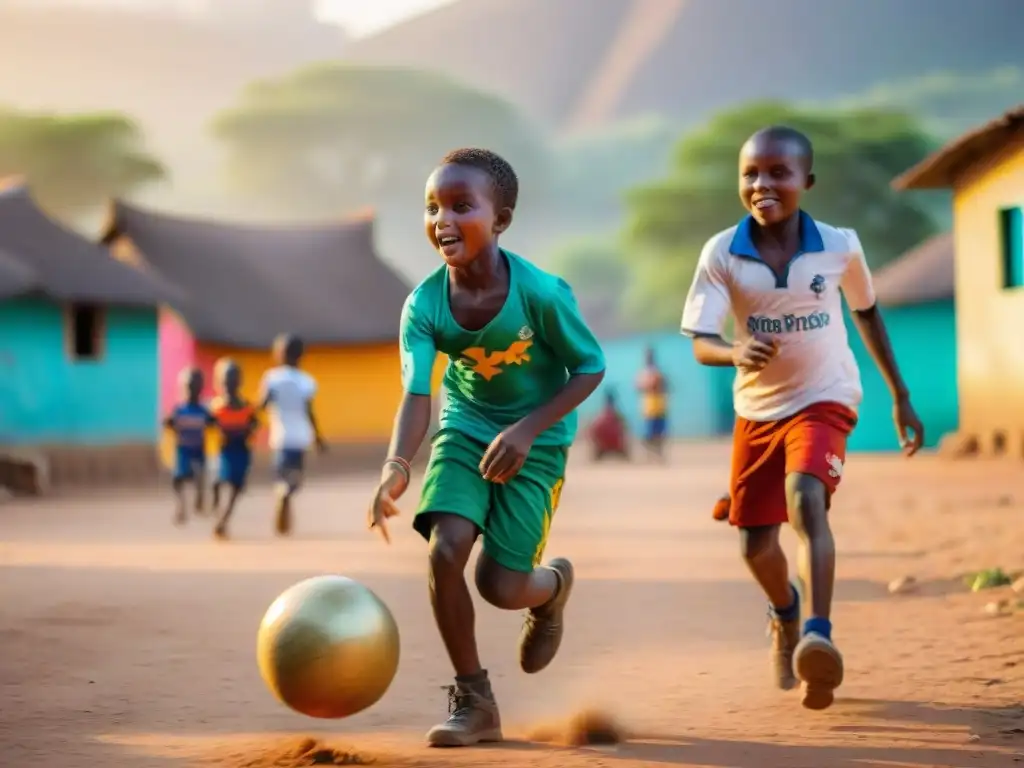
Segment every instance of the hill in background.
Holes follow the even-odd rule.
[[[435,68],[511,99],[551,126],[572,125],[587,102],[604,104],[603,120],[655,112],[697,122],[719,108],[753,99],[829,100],[844,94],[858,94],[883,83],[946,71],[968,76],[1007,66],[1024,66],[1020,32],[1024,27],[1024,3],[1014,0],[965,3],[960,0],[734,0],[462,0],[349,45],[344,57],[351,60]]]

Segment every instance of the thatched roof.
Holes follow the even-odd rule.
[[[127,235],[145,264],[180,288],[187,299],[176,307],[197,339],[243,347],[267,347],[280,332],[296,333],[309,344],[368,343],[397,339],[401,309],[410,287],[377,256],[373,241],[374,220],[370,215],[324,225],[256,226],[177,217],[140,209],[119,201],[103,239],[107,244]]]
[[[114,259],[106,248],[72,232],[50,218],[38,208],[25,186],[15,185],[0,191],[0,299],[32,294],[43,295],[56,301],[151,307],[182,298],[172,287],[155,275],[135,269]]]

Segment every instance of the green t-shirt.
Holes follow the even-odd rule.
[[[601,347],[581,316],[569,284],[505,250],[511,279],[508,296],[500,312],[480,331],[467,331],[456,322],[450,309],[448,269],[443,264],[416,287],[405,302],[401,320],[401,352],[403,384],[408,393],[430,396],[432,372],[438,350],[450,357],[443,383],[448,397],[440,416],[440,427],[454,429],[488,444],[496,435],[547,402],[563,387],[571,375],[600,373],[606,367]],[[537,437],[536,445],[559,446],[572,444],[578,426],[575,411]]]

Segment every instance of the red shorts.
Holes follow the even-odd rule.
[[[857,415],[848,408],[836,403],[827,402],[814,404],[787,418],[768,422],[757,422],[737,417],[734,430],[730,491],[731,498],[730,523],[741,528],[782,524],[788,521],[785,481],[789,473],[805,473],[820,479],[832,494],[841,480],[847,439],[857,422]]]

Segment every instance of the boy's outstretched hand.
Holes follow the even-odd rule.
[[[391,543],[387,520],[392,517],[399,515],[400,511],[395,502],[404,492],[408,485],[408,478],[396,464],[387,464],[382,473],[382,479],[376,490],[368,512],[368,528],[378,530],[386,543]]]
[[[922,447],[924,440],[924,430],[923,425],[912,406],[908,396],[896,399],[893,410],[893,417],[902,450],[908,457],[913,455]]]
[[[484,479],[494,483],[504,483],[512,479],[523,467],[536,436],[532,430],[522,424],[518,423],[501,432],[488,447],[479,465],[479,469]]]

